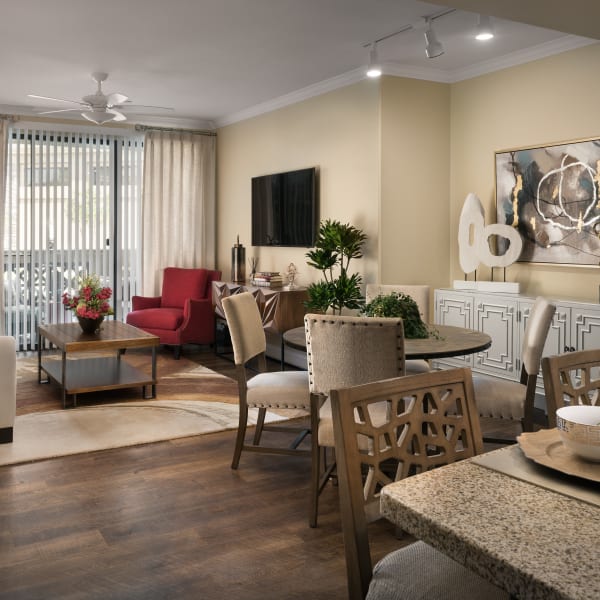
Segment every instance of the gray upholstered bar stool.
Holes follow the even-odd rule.
[[[331,389],[375,381],[404,375],[404,341],[402,319],[306,314],[305,321],[308,366],[311,397],[312,464],[311,485],[311,501],[309,523],[311,527],[316,527],[319,496],[335,468],[335,461],[327,462],[327,449],[332,450],[334,446],[333,425],[331,415],[331,407],[328,397]]]

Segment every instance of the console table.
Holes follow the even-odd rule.
[[[226,320],[222,305],[222,299],[239,293],[248,292],[253,295],[258,306],[265,331],[276,335],[280,342],[280,357],[282,369],[284,365],[284,354],[283,333],[287,330],[302,326],[305,312],[304,302],[308,299],[307,288],[287,289],[283,287],[262,287],[230,282],[212,281],[212,288],[213,303],[217,319]]]
[[[476,372],[518,381],[521,368],[521,349],[526,324],[535,298],[520,294],[483,292],[471,290],[435,289],[435,324],[440,325],[450,325],[475,329],[486,333],[491,336],[493,343],[489,349],[481,351],[472,356],[445,359],[437,362],[444,366],[469,366]],[[600,347],[600,305],[592,303],[549,298],[557,307],[544,348],[543,356],[559,354],[565,352]],[[540,372],[537,382],[538,393],[543,394],[543,378]]]

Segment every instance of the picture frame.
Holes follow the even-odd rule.
[[[495,190],[497,223],[513,226],[518,230],[523,241],[523,249],[517,262],[545,263],[559,265],[600,266],[600,138],[590,138],[576,141],[553,143],[543,146],[527,147],[496,151],[495,156]],[[498,253],[503,253],[506,249],[507,239],[498,238]]]

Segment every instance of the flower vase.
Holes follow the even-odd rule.
[[[83,332],[87,334],[94,334],[100,327],[105,317],[102,316],[95,319],[87,318],[78,316],[77,318],[80,326]]]

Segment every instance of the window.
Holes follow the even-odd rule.
[[[16,337],[20,350],[34,349],[37,343],[36,328],[38,323],[54,323],[72,319],[72,314],[64,310],[61,300],[63,291],[77,288],[79,276],[86,273],[96,273],[113,289],[116,318],[123,319],[129,310],[131,296],[135,294],[141,266],[140,246],[143,140],[141,136],[119,136],[85,132],[70,132],[13,127],[9,130],[6,195],[4,222],[4,298],[6,313],[5,332]]]

